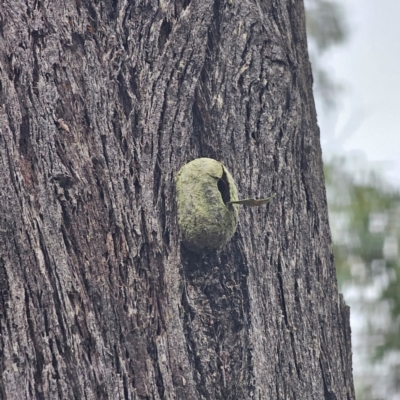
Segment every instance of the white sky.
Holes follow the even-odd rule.
[[[344,88],[336,109],[328,113],[321,107],[318,113],[324,155],[329,157],[332,153],[364,155],[372,168],[382,170],[388,181],[400,189],[400,0],[338,0],[343,6],[350,33],[350,37],[347,43],[332,50],[324,58],[324,64]]]

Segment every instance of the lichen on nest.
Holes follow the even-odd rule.
[[[183,166],[177,175],[176,181],[178,216],[178,221],[184,246],[194,252],[199,253],[218,250],[229,241],[235,232],[238,219],[238,205],[229,203],[238,200],[238,193],[233,178],[227,169],[218,161],[208,158],[198,158]]]

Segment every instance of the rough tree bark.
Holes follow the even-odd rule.
[[[0,331],[0,394],[7,399],[353,399],[349,311],[338,293],[329,228],[318,130],[312,92],[312,76],[307,52],[303,3],[299,0],[137,0],[74,0],[4,0],[0,6]],[[176,216],[174,177],[183,164],[197,157],[209,157],[221,161],[234,176],[241,197],[263,197],[278,193],[271,203],[258,209],[240,208],[240,223],[232,240],[218,253],[194,255],[181,246]]]

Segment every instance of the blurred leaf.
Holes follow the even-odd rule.
[[[320,95],[325,105],[329,107],[334,106],[338,91],[342,88],[339,83],[332,79],[331,75],[324,65],[321,57],[322,53],[326,52],[334,45],[342,44],[349,36],[345,17],[341,7],[335,1],[321,0],[305,0],[306,14],[306,24],[309,47],[309,55],[313,70],[314,84],[314,91]]]
[[[315,41],[319,53],[325,51],[335,44],[340,44],[347,38],[348,34],[342,9],[336,2],[324,0],[306,0],[306,26],[309,39]]]

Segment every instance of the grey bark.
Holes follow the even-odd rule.
[[[213,0],[71,1],[6,0],[0,4],[0,352],[0,394],[7,399],[353,399],[349,310],[338,293],[328,220],[318,129],[312,93],[312,76],[307,52],[303,4],[300,0],[228,1]],[[259,209],[240,208],[240,223],[233,239],[218,253],[195,256],[182,247],[177,226],[174,178],[183,164],[199,156],[219,159],[232,173],[242,197],[263,198],[277,192],[275,200]]]

